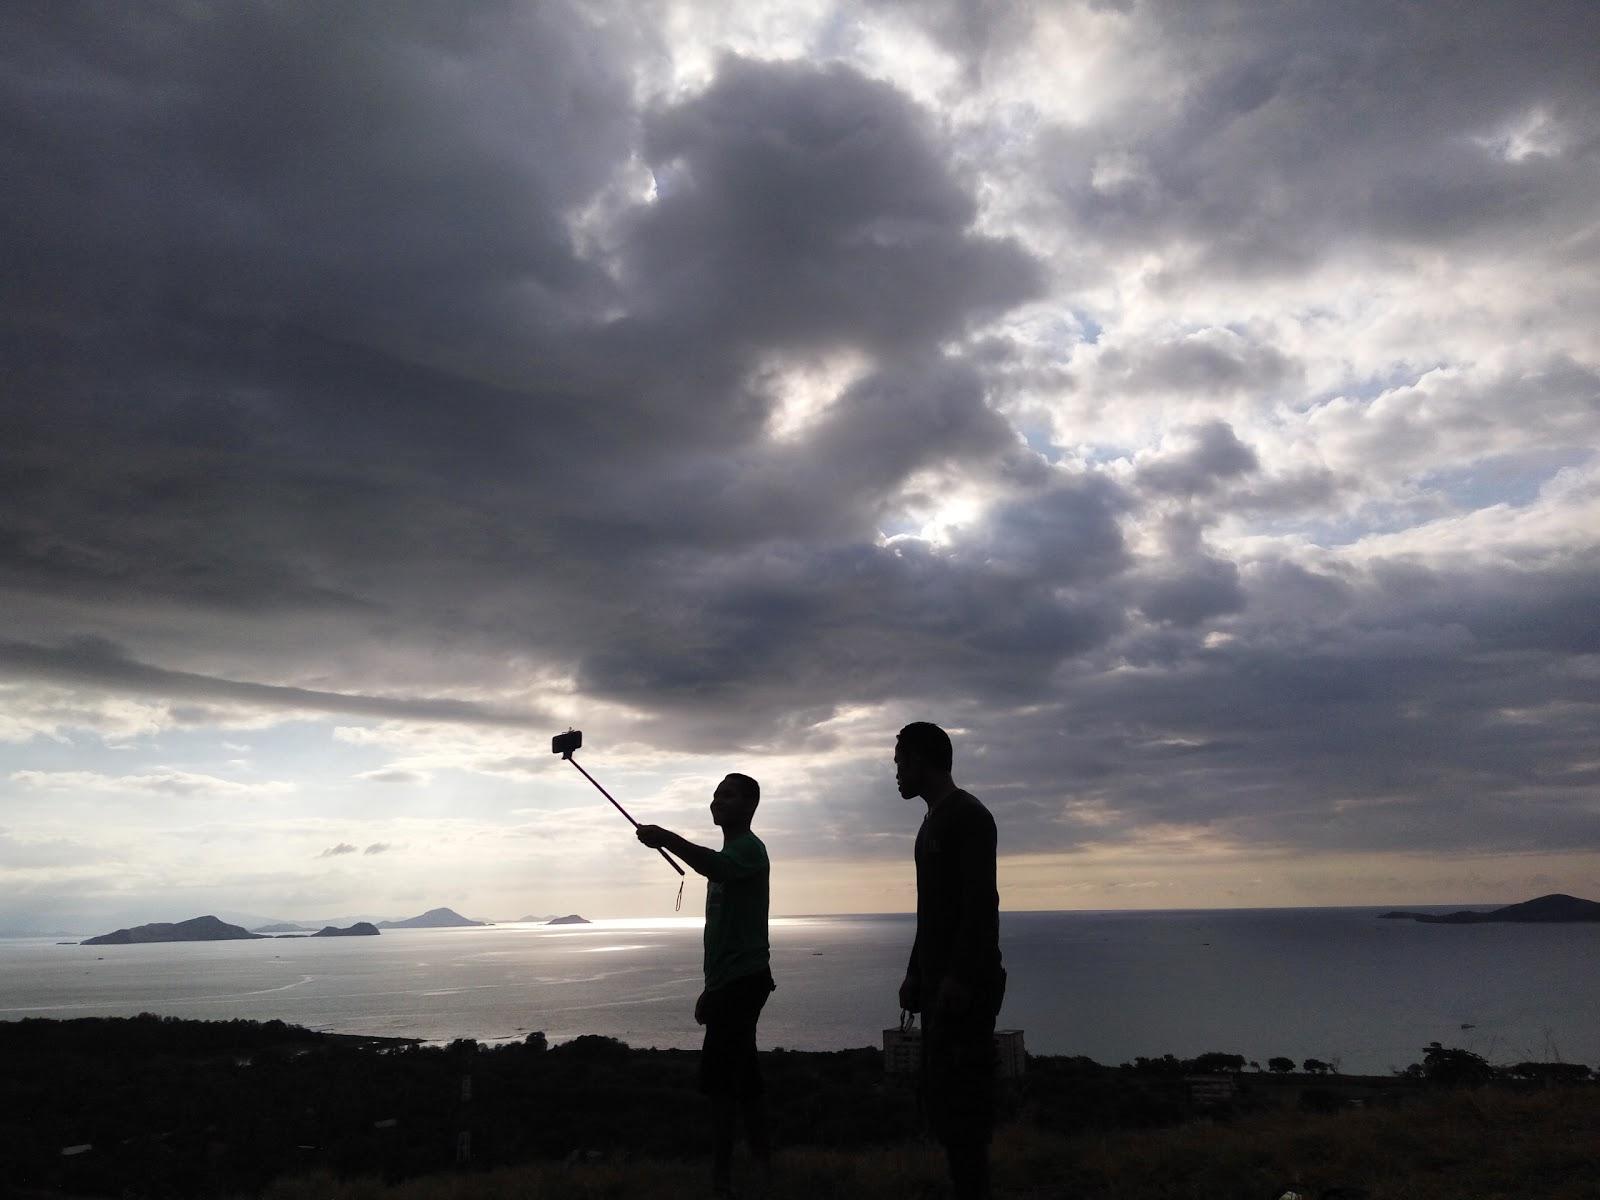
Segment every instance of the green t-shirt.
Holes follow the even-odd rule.
[[[768,919],[770,866],[764,843],[749,831],[732,838],[716,856],[732,871],[725,880],[707,880],[704,940],[704,969],[706,990],[712,990],[769,967]]]

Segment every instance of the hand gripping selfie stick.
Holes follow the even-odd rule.
[[[574,758],[574,754],[582,745],[582,731],[570,730],[563,734],[556,735],[552,740],[552,752],[561,754],[564,760],[569,762],[637,829],[640,825],[615,798],[586,771]],[[663,848],[657,847],[658,852],[669,865],[681,876],[685,875],[684,869]]]

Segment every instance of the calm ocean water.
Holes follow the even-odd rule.
[[[1002,945],[1011,981],[1000,1025],[1023,1029],[1030,1052],[1086,1055],[1113,1064],[1138,1056],[1223,1050],[1264,1062],[1270,1055],[1337,1060],[1345,1071],[1384,1072],[1417,1060],[1432,1039],[1473,1050],[1495,1061],[1562,1059],[1600,1065],[1600,924],[1439,926],[1376,919],[1377,908],[1155,912],[1002,914]],[[604,921],[581,927],[511,925],[455,930],[392,930],[371,938],[85,947],[41,939],[0,939],[0,1019],[153,1013],[204,1019],[273,1018],[332,1032],[495,1041],[543,1029],[553,1041],[596,1032],[642,1046],[698,1046],[691,1008],[699,987],[699,921]],[[895,995],[913,929],[911,916],[777,918],[772,926],[775,992],[762,1021],[762,1046],[829,1050],[873,1044],[898,1017]]]

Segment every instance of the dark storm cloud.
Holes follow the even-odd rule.
[[[1227,330],[1204,330],[1178,339],[1127,348],[1111,347],[1099,356],[1097,366],[1105,382],[1134,395],[1165,390],[1186,395],[1269,394],[1298,377],[1298,365],[1272,346],[1260,344]]]
[[[1132,670],[1074,673],[1057,707],[1020,725],[986,720],[976,738],[985,755],[971,771],[999,786],[1019,785],[1027,798],[1015,809],[1030,844],[1063,844],[1135,831],[1156,822],[1202,827],[1235,844],[1299,850],[1519,850],[1600,848],[1592,749],[1600,692],[1583,655],[1593,655],[1593,605],[1600,586],[1595,563],[1502,573],[1488,567],[1430,568],[1388,561],[1333,577],[1270,560],[1241,573],[1250,618],[1222,622],[1228,641],[1166,635],[1140,653],[1139,634],[1121,647]],[[1067,804],[1086,799],[1104,803],[1116,817],[1110,828],[1076,828]]]
[[[8,9],[5,154],[11,165],[7,207],[16,225],[14,282],[34,307],[8,306],[8,316],[67,339],[88,310],[117,325],[149,320],[146,335],[219,337],[198,325],[233,315],[249,326],[308,320],[374,336],[403,333],[419,348],[506,324],[507,309],[586,297],[594,273],[575,256],[559,215],[598,186],[624,151],[631,114],[616,57],[565,7],[490,3],[453,15],[422,3],[320,8],[248,5],[222,12],[169,3],[122,10],[27,4]],[[131,350],[104,328],[95,331],[104,350]]]
[[[969,189],[951,174],[930,119],[893,88],[840,65],[822,69],[728,58],[705,93],[647,121],[645,152],[656,174],[658,197],[631,232],[624,263],[640,310],[691,334],[767,347],[843,343],[882,348],[924,346],[1038,292],[1042,279],[1037,265],[1016,244],[970,233],[978,209]]]
[[[642,703],[653,700],[703,719],[738,702],[804,709],[812,704],[822,716],[847,697],[856,702],[891,700],[905,691],[956,686],[979,694],[1015,696],[1039,691],[1062,660],[1106,641],[1122,624],[1121,612],[1094,588],[1098,580],[1121,571],[1127,558],[1116,522],[1120,495],[1112,488],[1067,477],[1054,489],[1000,506],[956,553],[942,553],[917,538],[831,549],[773,543],[741,556],[702,557],[671,574],[672,589],[656,594],[662,613],[630,634],[623,629],[583,658],[585,684]]]
[[[1144,583],[1139,600],[1140,610],[1152,620],[1186,626],[1195,626],[1215,616],[1238,611],[1244,606],[1245,596],[1239,584],[1239,570],[1231,561],[1210,556],[1197,556],[1175,568],[1156,572]]]
[[[359,698],[277,685],[356,641],[425,645],[441,636],[482,662],[511,649],[644,704],[688,694],[736,697],[761,663],[809,658],[814,683],[748,708],[748,721],[850,696],[827,677],[860,643],[886,642],[865,691],[891,688],[889,639],[875,639],[879,603],[895,625],[927,637],[959,623],[932,597],[910,595],[930,574],[963,611],[980,611],[1000,586],[1005,612],[973,632],[974,644],[1019,646],[1036,632],[1049,656],[1090,640],[1108,621],[1096,604],[984,580],[981,565],[906,564],[872,543],[914,474],[965,470],[1059,501],[1006,422],[988,407],[981,376],[939,346],[976,320],[1037,292],[1041,273],[1015,244],[975,233],[971,187],[947,165],[935,120],[889,86],[845,69],[727,59],[706,90],[673,107],[633,109],[621,56],[626,44],[555,6],[481,8],[456,22],[427,5],[346,10],[314,23],[309,10],[156,8],[137,24],[114,10],[15,9],[8,77],[19,104],[2,146],[23,185],[10,194],[28,230],[23,271],[7,277],[6,309],[31,334],[21,355],[22,401],[7,412],[0,576],[20,605],[32,671],[271,707],[469,718],[487,709]],[[846,348],[871,355],[870,371],[785,445],[763,437],[772,400],[761,373],[771,356]],[[274,653],[236,673],[258,686],[137,662],[144,645],[273,628]],[[619,218],[600,258],[585,258],[573,231],[580,210],[624,174],[637,148],[657,173],[657,197]],[[40,648],[79,632],[110,634],[129,655],[89,656]],[[772,651],[756,655],[757,595],[772,595]],[[793,569],[800,584],[782,596],[764,571]],[[868,600],[862,581],[874,577],[901,594]]]
[[[1062,132],[1046,150],[1058,194],[1085,233],[1123,247],[1183,244],[1199,249],[1200,272],[1290,272],[1353,245],[1388,243],[1445,247],[1458,252],[1517,245],[1539,254],[1553,229],[1579,230],[1591,220],[1599,108],[1593,77],[1594,6],[1582,0],[1509,6],[1488,0],[1454,6],[1447,16],[1384,0],[1322,7],[1176,1],[1133,6],[1130,17],[1145,47],[1160,47],[1181,82],[1174,105],[1133,106],[1116,122]],[[1547,119],[1553,144],[1521,154],[1504,144],[1507,130]]]
[[[1178,452],[1159,456],[1141,465],[1137,475],[1137,483],[1153,491],[1181,496],[1192,496],[1214,490],[1223,481],[1258,471],[1260,464],[1255,452],[1241,441],[1228,423],[1216,420],[1191,430],[1191,444]]]

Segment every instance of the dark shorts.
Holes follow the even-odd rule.
[[[775,987],[769,969],[739,978],[705,995],[705,1030],[699,1077],[700,1090],[707,1095],[760,1096],[764,1089],[756,1046],[756,1027],[762,1008]]]

